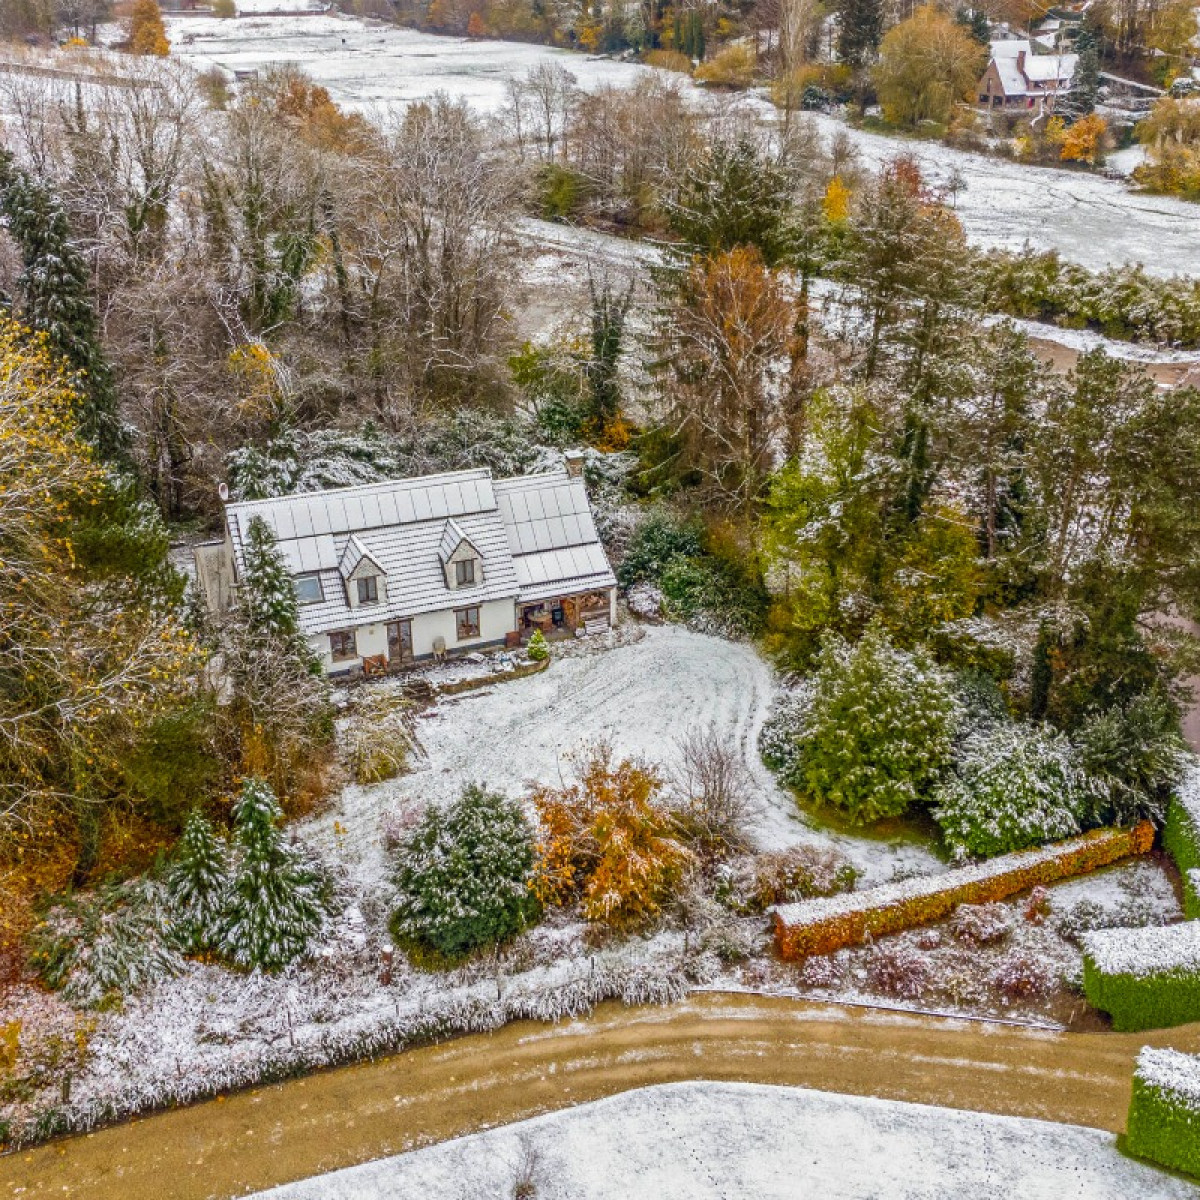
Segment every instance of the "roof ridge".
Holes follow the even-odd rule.
[[[324,488],[306,492],[294,492],[279,496],[246,500],[232,501],[226,506],[227,510],[244,510],[255,506],[276,504],[320,498],[404,487],[422,486],[469,478],[490,480],[494,485],[500,481],[492,479],[490,467],[481,467],[385,480],[369,484],[358,484],[332,488]]]

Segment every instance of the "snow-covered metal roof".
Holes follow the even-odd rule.
[[[227,505],[226,518],[238,573],[244,571],[243,534],[251,518],[261,516],[274,533],[279,551],[293,574],[319,573],[324,600],[300,607],[300,627],[308,635],[499,599],[532,600],[613,586],[616,582],[600,543],[582,480],[561,472],[493,482],[489,470],[480,469]],[[350,607],[345,582],[367,557],[387,576],[385,601],[368,609]],[[448,589],[443,566],[465,539],[484,561],[476,586]]]

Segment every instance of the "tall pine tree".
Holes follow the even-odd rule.
[[[883,32],[883,12],[880,0],[843,0],[839,15],[838,54],[843,61],[857,71],[870,66],[876,58]]]
[[[81,401],[76,415],[80,432],[104,461],[122,461],[127,443],[118,417],[116,396],[110,369],[102,350],[96,313],[90,296],[86,264],[72,244],[66,213],[51,192],[15,165],[10,155],[0,150],[0,217],[20,250],[24,268],[17,282],[19,295],[18,316],[32,328],[47,335],[51,352],[63,358],[78,377]]]
[[[219,948],[232,962],[246,969],[278,970],[302,956],[321,925],[326,906],[326,888],[315,865],[301,850],[285,841],[278,826],[282,813],[274,794],[264,780],[248,777],[234,809],[237,846],[241,855],[231,885]]]

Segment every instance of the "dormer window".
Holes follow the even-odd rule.
[[[474,557],[459,560],[455,564],[456,587],[474,586],[476,581]]]
[[[356,580],[357,587],[358,603],[362,605],[375,604],[379,602],[378,583],[378,576],[371,575]]]

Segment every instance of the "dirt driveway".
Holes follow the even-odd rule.
[[[1147,1042],[1200,1052],[1200,1025],[1144,1035],[1058,1033],[1029,1028],[741,995],[700,994],[675,1007],[631,1009],[609,1003],[589,1019],[549,1026],[521,1022],[489,1035],[469,1037],[159,1115],[0,1159],[0,1197],[68,1196],[89,1200],[203,1200],[236,1196],[637,1087],[694,1078],[783,1084],[1065,1122],[1114,1131],[1123,1129],[1134,1057]]]

